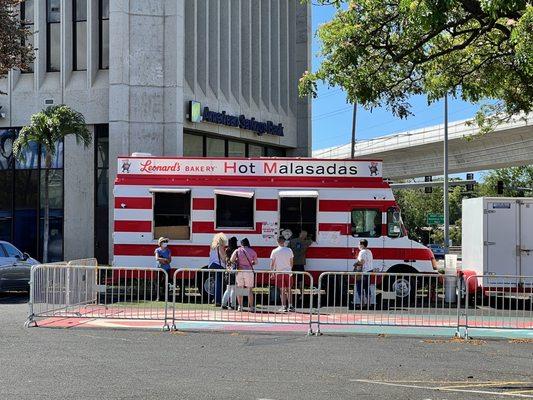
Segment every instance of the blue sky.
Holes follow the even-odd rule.
[[[318,96],[313,102],[313,149],[316,150],[350,143],[352,119],[352,106],[346,103],[344,93],[338,88],[328,88],[323,85],[319,85]],[[417,96],[410,101],[414,115],[402,120],[393,116],[387,109],[374,109],[371,113],[359,107],[357,115],[357,124],[356,135],[358,140],[363,140],[375,137],[443,123],[444,106],[442,101],[428,106],[425,97]],[[455,99],[449,99],[449,121],[463,120],[473,116],[479,106]],[[313,5],[313,13],[312,18],[314,35],[319,24],[329,20],[333,17],[335,10],[332,6]],[[313,70],[319,66],[320,60],[317,56],[319,49],[319,42],[314,37],[312,46],[313,64]]]

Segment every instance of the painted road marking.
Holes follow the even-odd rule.
[[[476,389],[472,390],[456,388],[446,387],[436,387],[417,385],[402,383],[389,382],[383,381],[378,381],[359,379],[351,379],[350,382],[364,383],[371,384],[386,386],[401,387],[435,391],[452,392],[463,393],[480,394],[498,396],[503,396],[521,398],[533,398],[533,394],[530,395],[528,394],[514,392],[497,392],[485,390],[478,390]],[[518,384],[530,384],[530,382],[521,382]],[[499,384],[503,384],[500,381]]]

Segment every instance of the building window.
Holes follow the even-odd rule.
[[[228,141],[228,157],[245,157],[246,155],[246,144],[242,142],[230,141]]]
[[[78,71],[87,70],[87,0],[72,0],[73,4],[73,69]]]
[[[30,35],[26,36],[23,41],[23,45],[27,47],[33,47],[34,20],[34,0],[27,0],[20,3],[20,11],[21,25],[26,29],[27,29]],[[26,67],[21,70],[22,73],[32,73],[34,70],[34,63],[30,62]]]
[[[202,157],[204,154],[204,137],[199,135],[193,135],[184,133],[183,138],[183,155],[187,157]]]
[[[353,236],[360,237],[381,237],[381,211],[378,209],[354,209],[351,213],[351,232]]]
[[[248,152],[247,156],[250,157],[260,157],[264,156],[264,147],[257,145],[249,144],[248,147]]]
[[[94,253],[99,263],[105,265],[109,263],[109,248],[108,244],[109,234],[109,132],[108,125],[95,125],[94,144],[95,142],[95,160],[94,164],[95,178],[95,224],[94,231],[95,235],[94,246],[95,246]]]
[[[24,162],[15,161],[12,152],[12,144],[18,133],[18,129],[0,129],[0,184],[3,190],[0,191],[0,240],[5,240],[13,243],[16,247],[38,259],[42,259],[44,218],[44,201],[45,151],[36,143],[30,145],[26,152]],[[56,143],[56,151],[49,171],[49,208],[50,206],[48,257],[49,262],[61,261],[63,257],[63,195],[64,191],[63,182],[63,142]]]
[[[99,63],[99,69],[109,69],[109,0],[99,0]]]
[[[236,192],[221,190],[215,190],[216,202],[216,228],[219,229],[231,228],[250,229],[255,229],[254,220],[254,192]]]
[[[207,137],[206,142],[206,154],[204,154],[208,157],[225,157],[226,154],[225,149],[225,140],[216,138]]]
[[[47,0],[47,72],[56,72],[60,70],[61,33],[60,32],[60,0]]]
[[[184,189],[173,192],[153,192],[154,203],[153,207],[154,217],[154,239],[161,237],[166,237],[172,240],[190,240],[190,234],[191,195],[190,190]]]

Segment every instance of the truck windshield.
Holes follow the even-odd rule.
[[[389,237],[394,238],[398,238],[403,236],[403,224],[400,211],[395,208],[390,208],[387,213],[387,233]]]

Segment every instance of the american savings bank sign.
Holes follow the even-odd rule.
[[[241,159],[237,160],[227,159],[197,159],[141,158],[118,158],[118,174],[167,175],[220,176],[220,175],[289,177],[381,177],[382,161],[369,161],[292,159]]]

